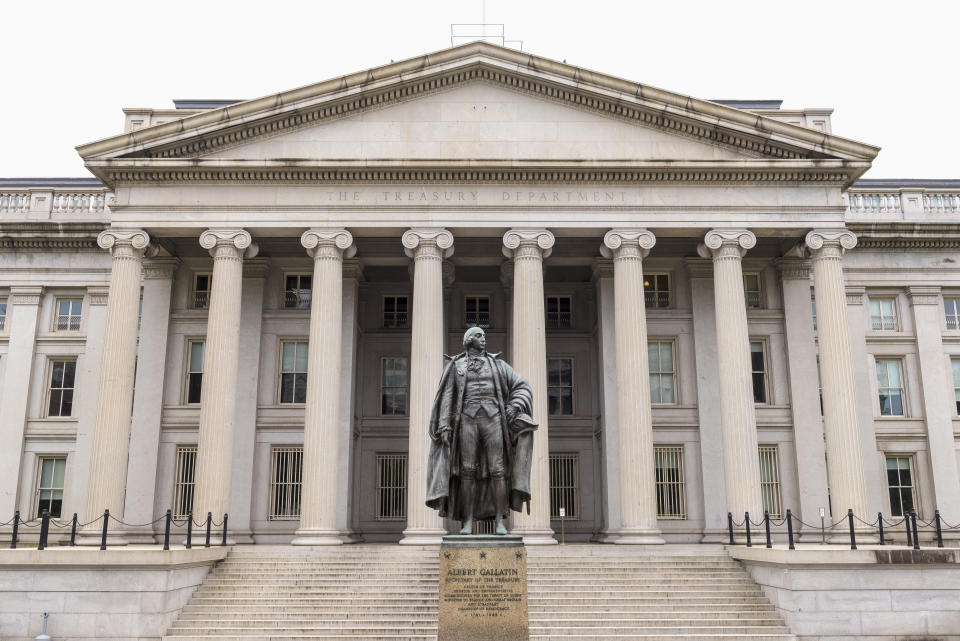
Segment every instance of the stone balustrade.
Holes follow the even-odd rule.
[[[922,184],[928,181],[905,181],[900,185],[892,181],[876,181],[881,184],[876,186],[860,184],[868,181],[859,181],[844,194],[844,200],[847,207],[846,219],[851,222],[884,221],[901,220],[923,222],[935,222],[954,221],[960,218],[960,183],[956,181],[930,181],[932,184]]]
[[[31,214],[30,218],[42,218],[62,215],[84,217],[100,217],[109,214],[109,200],[113,195],[105,188],[63,189],[52,189],[47,187],[5,188],[0,185],[0,217],[19,214]]]

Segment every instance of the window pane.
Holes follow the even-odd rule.
[[[560,414],[562,406],[560,395],[560,389],[556,387],[548,387],[548,396],[549,414],[553,415]]]
[[[62,361],[54,361],[53,365],[51,383],[51,387],[56,388],[63,388],[64,370],[65,363]]]
[[[61,416],[61,398],[62,392],[59,390],[51,390],[48,411],[48,416]]]
[[[290,372],[294,371],[295,353],[295,344],[290,342],[284,342],[282,345],[282,358],[281,371],[286,372]]]
[[[902,506],[899,489],[891,486],[889,489],[889,497],[892,516],[901,517],[903,516]]]
[[[63,488],[64,486],[65,464],[66,460],[61,458],[62,459],[54,459],[53,487],[58,488]]]
[[[296,344],[296,361],[295,363],[296,371],[301,372],[307,372],[308,343],[301,342]]]
[[[307,374],[303,373],[294,374],[295,383],[294,403],[306,403]]]
[[[192,373],[189,375],[188,386],[188,403],[201,403],[202,378],[202,373]]]
[[[286,373],[281,375],[281,380],[280,403],[288,403],[293,402],[294,390],[293,391],[294,379],[294,375]]]
[[[47,488],[51,488],[54,474],[54,459],[43,459],[42,461],[40,487]]]
[[[879,360],[876,363],[877,378],[879,387],[889,387],[888,369],[885,361]]]
[[[764,371],[763,344],[759,342],[751,342],[751,357],[752,369],[755,371],[760,372]]]
[[[674,392],[673,374],[666,374],[661,377],[660,389],[661,387],[661,403],[675,403]]]
[[[765,377],[763,373],[754,373],[752,376],[754,400],[755,403],[766,403]]]
[[[64,363],[63,372],[63,387],[68,388],[74,388],[76,361],[68,361]]]
[[[200,341],[191,343],[190,368],[190,372],[202,372],[203,368],[204,350],[205,342]]]
[[[72,409],[73,389],[65,389],[62,396],[61,411],[60,415],[68,417],[72,415]]]

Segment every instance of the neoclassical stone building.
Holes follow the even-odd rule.
[[[960,485],[955,435],[960,421],[960,181],[858,181],[880,149],[832,135],[829,109],[784,110],[778,104],[700,100],[496,46],[474,43],[246,102],[179,102],[176,109],[126,109],[124,134],[77,147],[95,180],[0,180],[0,521],[50,512],[87,521],[106,509],[127,523],[122,540],[149,541],[163,525],[145,525],[170,509],[177,515],[229,514],[231,538],[239,542],[437,541],[448,525],[423,505],[428,416],[445,354],[458,353],[464,328],[477,325],[534,388],[537,432],[531,512],[513,515],[512,526],[532,543],[554,541],[562,520],[567,539],[638,543],[718,540],[725,534],[727,512],[782,515],[788,507],[809,523],[833,516],[940,512],[950,523],[960,522]]]

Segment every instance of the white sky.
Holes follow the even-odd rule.
[[[833,133],[884,148],[867,177],[960,178],[960,131],[956,120],[960,102],[957,25],[960,20],[960,3],[951,0],[898,2],[849,0],[766,1],[486,0],[486,22],[505,23],[508,39],[522,39],[524,51],[705,99],[784,99],[784,107],[834,107]],[[122,132],[122,107],[172,107],[172,98],[252,98],[449,47],[450,23],[481,22],[483,0],[361,0],[352,2],[163,0],[157,2],[5,0],[0,7],[0,177],[88,176],[73,146]]]

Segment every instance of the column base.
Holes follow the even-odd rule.
[[[621,529],[619,532],[614,544],[619,545],[662,545],[666,542],[661,535],[660,531],[656,529],[643,530],[639,529]]]
[[[591,542],[599,543],[604,544],[614,544],[618,536],[615,531],[611,530],[604,530],[591,538]]]
[[[295,536],[291,542],[292,545],[307,546],[330,546],[341,545],[344,543],[339,531],[334,529],[299,529],[295,532]]]
[[[554,537],[555,532],[549,529],[511,529],[509,533],[522,536],[524,545],[557,545],[558,541]]]
[[[710,543],[729,543],[729,532],[725,529],[704,529],[700,541],[700,542],[705,544]]]
[[[437,528],[409,528],[403,531],[403,537],[399,542],[400,545],[440,545],[443,537],[448,533],[445,529]]]

